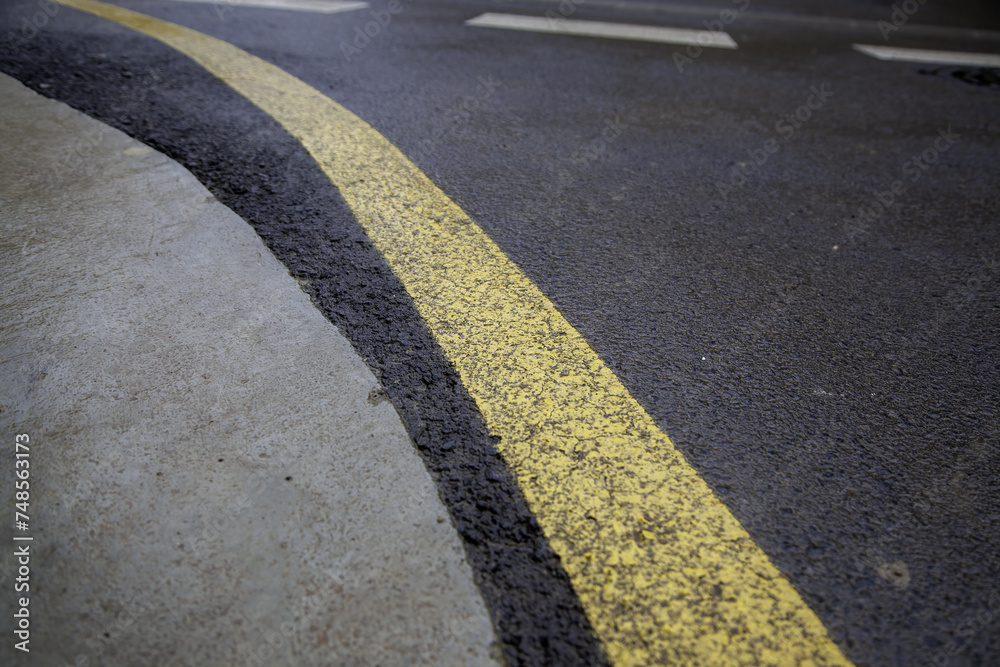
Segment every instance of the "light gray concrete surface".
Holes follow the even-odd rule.
[[[247,224],[216,200],[182,166],[141,144],[0,74],[0,435],[3,441],[2,510],[5,516],[0,561],[0,663],[42,665],[482,665],[496,662],[495,637],[456,533],[394,409],[349,343],[317,310]],[[11,619],[15,604],[12,532],[31,536],[30,655],[15,650]],[[30,529],[13,532],[14,436],[30,434]]]

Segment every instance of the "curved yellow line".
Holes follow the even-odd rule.
[[[719,664],[772,665],[849,665],[813,612],[612,372],[552,304],[474,222],[389,141],[357,116],[290,74],[227,43],[186,28],[94,0],[56,0],[66,5],[106,18],[150,36],[189,56],[275,119],[297,138],[330,178],[409,293],[413,302],[476,402],[554,550],[558,554],[599,637],[614,665]]]

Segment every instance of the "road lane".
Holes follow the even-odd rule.
[[[450,194],[530,276],[624,381],[820,614],[854,660],[861,662],[917,661],[947,650],[968,661],[995,653],[987,625],[966,639],[965,617],[988,607],[997,566],[990,540],[998,513],[990,491],[996,470],[996,348],[987,333],[995,320],[995,231],[992,225],[995,90],[966,83],[982,78],[975,70],[878,64],[850,51],[850,39],[804,46],[782,34],[759,33],[738,54],[706,52],[678,73],[669,47],[610,44],[560,36],[486,37],[455,27],[480,12],[431,7],[400,16],[351,62],[336,66],[339,41],[350,40],[355,24],[316,28],[316,38],[277,50],[270,44],[307,30],[307,26],[255,25],[256,16],[217,18],[156,9],[277,61],[374,124]],[[882,213],[877,206],[912,157],[926,151],[949,123],[961,139]],[[835,94],[789,137],[775,126],[807,102],[810,88],[828,83]],[[760,151],[773,138],[780,148],[759,165]],[[719,186],[742,178],[723,200]],[[385,103],[405,95],[411,105]],[[876,215],[852,219],[861,208]]]
[[[674,661],[776,664],[781,661],[847,664],[817,619],[631,396],[545,298],[458,207],[377,132],[318,91],[269,64],[220,41],[150,17],[91,0],[60,0],[63,4],[127,25],[184,52],[277,120],[298,139],[327,174],[399,278],[478,405],[556,553],[560,556],[586,611],[614,665],[641,665]]]

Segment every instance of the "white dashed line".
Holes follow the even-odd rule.
[[[606,38],[688,45],[698,45],[702,47],[736,49],[738,44],[726,33],[721,31],[696,30],[662,27],[625,24],[493,13],[486,13],[465,22],[469,26]]]
[[[218,10],[239,7],[261,8],[270,9],[302,11],[321,13],[334,13],[364,9],[369,6],[367,2],[360,2],[344,0],[172,0],[182,2],[189,2],[215,5]]]
[[[995,68],[1000,67],[1000,55],[979,53],[944,51],[854,44],[852,48],[866,55],[885,61],[902,61],[948,65],[961,65],[987,67]]]

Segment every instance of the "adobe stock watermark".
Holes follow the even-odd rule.
[[[239,457],[245,461],[254,462],[256,468],[243,482],[242,493],[227,496],[224,503],[210,512],[204,512],[209,515],[201,523],[201,530],[190,536],[194,550],[200,551],[221,539],[231,531],[250,520],[246,514],[247,510],[267,503],[267,493],[274,490],[267,480],[281,480],[290,481],[301,474],[306,463],[304,459],[295,455],[294,451],[287,449],[276,450],[258,447],[254,444],[248,444],[240,448]]]
[[[951,661],[967,643],[992,625],[1000,611],[1000,591],[992,590],[984,606],[974,613],[968,615],[952,634],[954,638],[949,641],[946,647],[934,653],[929,664],[939,667],[947,667]]]
[[[882,35],[884,41],[888,41],[891,35],[902,28],[927,0],[904,0],[903,2],[892,5],[892,13],[890,14],[889,21],[883,19],[878,21],[877,25]]]
[[[232,11],[234,7],[239,6],[240,3],[236,0],[214,0],[213,5],[220,22],[224,22],[226,14]]]
[[[137,86],[130,88],[126,98],[126,105],[117,118],[121,121],[131,121],[130,115],[138,109],[146,100],[149,93],[156,90],[163,79],[159,76],[159,72],[154,68],[147,68],[146,72],[139,81]],[[128,78],[134,78],[135,75],[129,72],[123,74]]]
[[[558,24],[567,20],[576,11],[577,7],[585,2],[585,0],[561,0],[559,7],[559,15],[551,10],[547,10],[545,14],[550,28],[555,28]]]
[[[993,289],[1000,271],[1000,259],[995,255],[981,257],[981,263],[975,273],[951,288],[926,311],[933,310],[933,315],[929,314],[920,321],[905,343],[901,344],[894,358],[894,369],[905,369],[910,362],[921,355],[935,354],[928,350],[928,346],[939,337],[950,323],[954,321],[985,291]]]
[[[274,629],[267,634],[261,634],[261,640],[257,646],[244,650],[240,663],[249,667],[261,667],[274,664],[273,659],[282,649],[287,649],[291,644],[295,636],[307,630],[316,617],[329,608],[329,599],[333,594],[330,583],[336,579],[328,572],[311,567],[306,585],[313,593],[304,595],[289,609],[285,620],[278,623],[276,618],[272,625]],[[243,614],[247,622],[252,624],[253,620]],[[314,664],[310,658],[309,663]]]
[[[902,177],[893,181],[885,191],[873,191],[869,204],[858,207],[854,221],[846,220],[843,229],[847,239],[845,244],[852,244],[869,232],[872,226],[893,206],[900,201],[903,195],[937,162],[941,155],[949,150],[962,135],[953,132],[950,125],[947,129],[940,129],[934,142],[919,154],[911,157],[901,165]],[[840,249],[838,244],[834,249]]]
[[[750,5],[750,0],[729,0],[738,6],[735,11],[731,9],[724,9],[719,12],[718,18],[703,21],[703,25],[709,33],[717,34],[725,32],[725,27],[734,22],[739,13],[745,11]],[[679,73],[683,73],[685,66],[692,63],[704,53],[704,45],[709,42],[706,36],[705,44],[698,44],[688,45],[683,52],[673,51],[673,60]]]
[[[1000,262],[995,255],[988,258],[984,257],[976,273],[963,282],[960,287],[954,287],[947,292],[943,300],[944,307],[935,308],[935,314],[932,322],[924,325],[924,338],[936,338],[947,322],[965,309],[985,287],[992,285],[1000,272]],[[905,362],[917,356],[917,351],[911,347],[899,356],[900,361]]]
[[[122,602],[117,605],[122,609],[117,614],[112,616],[111,620],[97,629],[85,640],[86,652],[79,652],[71,663],[77,667],[95,664],[108,648],[129,631],[139,618],[143,616],[147,609],[140,605],[130,605]],[[64,663],[64,667],[71,667],[68,663]]]
[[[484,76],[477,76],[479,84],[472,95],[466,95],[456,104],[446,109],[441,115],[446,118],[460,117],[462,123],[468,122],[476,112],[480,110],[487,101],[492,98],[496,91],[503,86],[502,82],[495,81],[491,74]],[[436,141],[455,128],[454,122],[453,124],[436,128],[432,134],[432,139]]]
[[[58,162],[53,162],[49,172],[40,174],[39,177],[50,175],[61,179],[72,175],[83,161],[89,158],[97,148],[101,146],[111,129],[108,125],[101,123],[93,129],[89,129],[78,134],[75,141]],[[146,74],[139,80],[139,85],[129,90],[126,97],[124,106],[117,116],[118,121],[131,121],[129,117],[146,99],[147,94],[158,86],[162,79],[155,69],[148,69]]]
[[[371,44],[372,40],[379,36],[382,32],[392,21],[393,17],[401,13],[404,8],[399,0],[389,0],[383,10],[370,9],[370,13],[374,20],[368,22],[363,26],[355,26],[353,43],[341,41],[340,48],[346,62],[350,63],[354,57],[358,55]]]
[[[16,32],[8,31],[4,36],[4,40],[17,52],[40,32],[59,11],[60,6],[51,0],[35,0],[39,9],[30,16],[23,16]]]
[[[606,119],[604,128],[598,137],[591,140],[582,148],[574,152],[570,157],[570,162],[579,167],[598,160],[605,154],[610,146],[623,132],[628,126],[621,121],[620,117],[616,115],[614,119]]]
[[[253,506],[261,498],[268,487],[267,481],[268,475],[267,471],[259,470],[252,475],[241,495],[227,497],[224,505],[210,515],[204,522],[201,532],[192,537],[197,549],[203,548],[206,543],[217,541],[238,522],[242,513]]]
[[[93,128],[77,134],[76,139],[69,149],[63,153],[61,160],[52,163],[50,173],[59,178],[65,178],[71,176],[75,171],[80,162],[91,156],[96,149],[102,145],[107,135],[110,131],[110,127],[102,123]]]
[[[774,130],[777,136],[768,138],[758,147],[747,151],[748,161],[738,163],[731,171],[728,178],[717,181],[715,185],[720,198],[725,202],[734,190],[747,184],[749,176],[759,172],[769,160],[771,156],[781,149],[781,141],[787,142],[827,103],[834,93],[830,85],[824,82],[818,86],[814,85],[810,89],[810,93],[803,104],[790,113],[778,119],[774,124]]]

